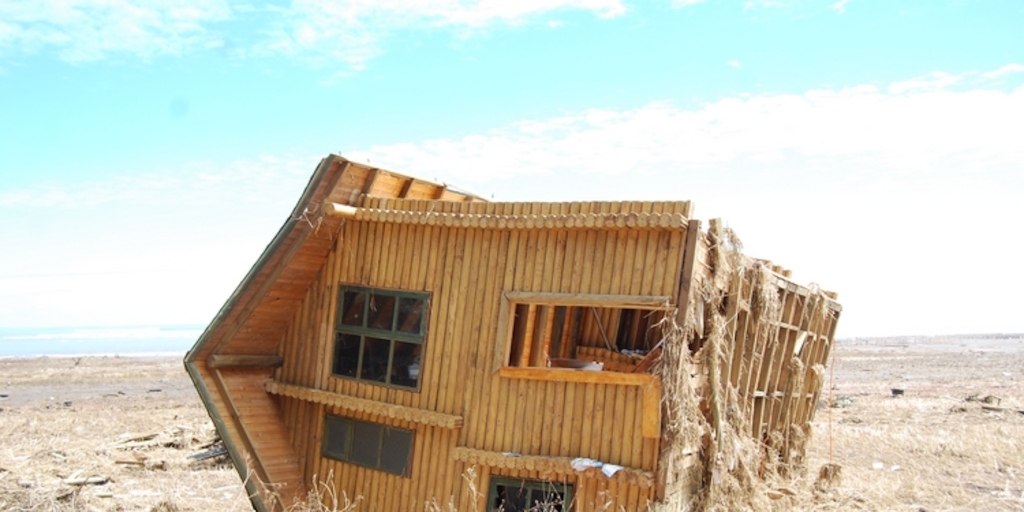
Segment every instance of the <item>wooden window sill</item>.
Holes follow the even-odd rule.
[[[600,468],[589,468],[581,472],[576,471],[571,464],[574,458],[569,457],[534,455],[516,455],[470,448],[462,446],[454,448],[453,455],[454,459],[468,464],[477,464],[495,468],[531,471],[537,471],[542,478],[548,478],[552,475],[578,475],[586,477],[604,477]],[[649,487],[654,485],[655,476],[653,472],[627,467],[623,467],[610,478],[624,484]]]
[[[347,410],[377,415],[384,417],[450,429],[457,429],[463,427],[463,417],[394,404],[361,398],[270,380],[266,384],[266,389],[268,393],[279,395],[340,408]]]

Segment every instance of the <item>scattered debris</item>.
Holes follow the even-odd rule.
[[[106,476],[95,476],[91,477],[74,477],[63,480],[63,483],[73,486],[90,485],[104,485],[110,481],[110,477]]]
[[[831,406],[834,408],[846,408],[852,406],[854,403],[854,399],[849,396],[843,395],[837,397],[833,399]]]
[[[904,395],[906,390],[897,388],[891,388],[891,393],[893,397],[900,397]]]
[[[212,458],[226,455],[227,451],[226,447],[222,446],[218,446],[189,456],[189,459],[196,461],[200,461]]]
[[[994,405],[999,405],[1001,402],[1001,398],[993,395],[987,395],[981,398],[980,394],[973,394],[966,397],[963,401],[970,402],[980,402],[985,404]]]
[[[993,412],[1016,412],[1020,414],[1024,414],[1024,409],[1014,409],[1012,408],[993,405],[983,404],[981,407],[982,410]]]
[[[825,492],[839,486],[842,480],[842,466],[834,463],[826,463],[819,469],[818,476],[814,484],[814,490],[821,492]]]

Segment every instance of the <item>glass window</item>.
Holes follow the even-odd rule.
[[[335,332],[335,345],[332,373],[336,376],[405,388],[418,389],[420,380],[426,318],[429,300],[427,294],[343,286],[339,293],[338,313]]]
[[[325,417],[322,454],[326,457],[403,476],[409,476],[415,434],[413,430],[402,429],[340,416],[329,415]]]
[[[573,486],[569,484],[543,481],[492,478],[488,500],[490,512],[566,512],[571,510]]]

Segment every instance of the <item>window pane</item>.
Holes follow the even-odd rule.
[[[327,456],[341,460],[348,460],[348,455],[349,439],[351,435],[351,422],[340,418],[326,417],[326,433],[323,451]]]
[[[380,447],[382,426],[376,424],[360,421],[354,421],[354,437],[352,445],[350,461],[359,464],[375,468],[379,466],[378,462],[378,458]]]
[[[532,490],[530,497],[529,510],[534,511],[554,512],[563,510],[563,500],[560,492],[556,492],[553,488],[539,489],[536,488]]]
[[[389,331],[393,330],[393,324],[396,298],[392,296],[374,294],[370,296],[370,300],[369,309],[367,314],[368,318],[367,327]]]
[[[548,512],[568,510],[571,502],[572,486],[568,484],[543,481],[523,480],[514,480],[498,478],[493,478],[488,499],[490,511],[513,512]]]
[[[421,352],[422,346],[418,344],[395,341],[394,356],[392,366],[391,383],[395,385],[411,387],[417,387],[420,374],[421,364]]]
[[[341,320],[341,325],[358,326],[364,326],[363,318],[366,294],[362,292],[346,291],[343,295],[343,302]]]
[[[390,340],[369,337],[365,337],[362,362],[361,379],[380,382],[386,382],[388,367],[388,361],[390,349]]]
[[[399,429],[387,428],[384,431],[383,445],[380,468],[385,471],[401,475],[407,475],[410,456],[412,452],[413,432]]]
[[[399,310],[397,330],[404,333],[419,334],[422,332],[422,319],[425,303],[422,299],[408,298],[399,298]]]
[[[527,510],[527,502],[529,495],[529,491],[521,486],[506,485],[498,484],[496,488],[495,498],[492,504],[492,510],[504,512],[522,512]]]
[[[359,360],[359,356],[360,336],[340,333],[336,334],[336,341],[334,358],[333,373],[337,375],[351,377],[356,377]]]

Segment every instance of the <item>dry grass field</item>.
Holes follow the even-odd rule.
[[[781,510],[894,510],[919,511],[962,510],[1024,510],[1024,413],[1024,344],[1020,337],[978,338],[862,340],[840,342],[834,369],[831,408],[824,399],[815,421],[805,472],[784,489],[795,494],[772,502]],[[90,357],[66,358],[0,359],[0,510],[248,511],[250,507],[234,469],[216,460],[197,462],[188,459],[215,438],[212,426],[178,359]],[[841,480],[823,489],[813,487],[818,468],[830,461],[841,466]],[[893,388],[905,390],[901,397],[893,397]]]

